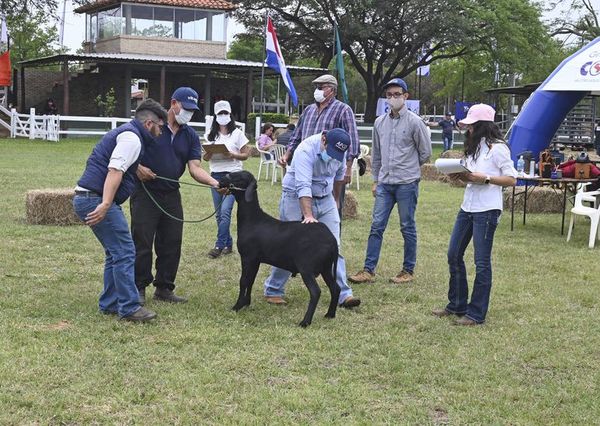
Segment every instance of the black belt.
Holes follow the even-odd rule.
[[[92,191],[82,190],[75,190],[75,195],[89,197],[102,197],[101,195],[96,193]]]
[[[318,196],[313,195],[312,198],[320,200],[326,198],[330,196],[330,194],[326,194],[328,195]]]

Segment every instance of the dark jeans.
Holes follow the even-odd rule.
[[[443,139],[444,151],[451,150],[453,146],[453,135],[451,134],[443,134]]]
[[[131,228],[136,250],[135,273],[135,281],[138,288],[143,289],[151,283],[156,287],[173,290],[180,260],[182,243],[183,223],[170,218],[159,209],[149,197],[143,188],[139,188],[130,198]],[[173,216],[183,219],[183,211],[179,189],[168,193],[162,193],[150,192],[163,209]],[[152,275],[153,245],[156,253],[156,276]]]
[[[450,240],[448,251],[448,261],[450,274],[447,311],[458,314],[463,314],[480,324],[484,322],[488,308],[492,282],[492,274],[491,255],[494,235],[501,214],[501,210],[492,210],[475,213],[468,213],[461,209],[458,214]],[[464,256],[465,251],[472,238],[474,247],[475,277],[470,303],[468,303],[468,287]]]
[[[217,225],[217,238],[215,243],[215,247],[221,249],[228,247],[232,249],[233,243],[233,239],[230,230],[232,212],[235,201],[234,195],[225,195],[221,194],[212,187],[211,192],[213,200],[213,204],[216,211],[215,217]],[[230,172],[214,172],[210,174],[215,180],[220,180]]]

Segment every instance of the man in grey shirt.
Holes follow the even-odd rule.
[[[375,270],[379,258],[384,233],[393,207],[397,203],[400,219],[400,227],[404,242],[404,258],[402,270],[389,281],[399,284],[407,283],[413,280],[417,251],[417,237],[415,215],[418,196],[418,187],[421,175],[420,168],[431,156],[431,141],[426,126],[419,116],[408,110],[405,104],[408,94],[407,84],[401,78],[394,78],[383,86],[390,112],[376,118],[373,130],[372,157],[372,173],[374,181],[372,190],[375,201],[372,216],[372,222],[363,270],[347,278],[350,282],[357,283],[374,282]]]

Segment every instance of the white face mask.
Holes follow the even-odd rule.
[[[405,102],[405,98],[402,96],[399,98],[391,98],[386,100],[387,103],[393,111],[398,111],[404,106]]]
[[[181,125],[186,124],[191,120],[194,113],[193,111],[189,111],[182,108],[180,108],[180,112],[174,116],[177,122],[177,123]]]
[[[320,103],[324,101],[325,100],[324,91],[319,89],[315,89],[314,94],[314,98],[316,102]]]
[[[231,119],[230,113],[225,115],[217,115],[217,117],[216,119],[218,124],[224,126],[230,123]]]

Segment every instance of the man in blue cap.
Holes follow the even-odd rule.
[[[395,77],[382,87],[391,112],[378,117],[374,123],[372,147],[372,175],[374,181],[372,191],[375,201],[373,209],[371,228],[367,246],[366,257],[363,270],[349,277],[349,281],[356,283],[373,282],[375,277],[375,269],[379,259],[384,233],[393,207],[397,204],[400,218],[400,226],[404,244],[404,258],[402,268],[398,274],[389,280],[395,284],[404,284],[413,280],[417,254],[417,234],[415,216],[421,172],[420,168],[431,156],[431,141],[425,124],[419,116],[408,110],[405,102],[408,98],[408,89],[405,81]]]
[[[280,221],[301,221],[305,223],[322,222],[328,227],[340,246],[340,217],[338,211],[341,191],[345,183],[346,155],[351,143],[351,138],[346,130],[339,128],[334,129],[316,134],[305,139],[299,144],[295,152],[293,161],[282,181],[282,197],[280,203]],[[283,305],[287,303],[283,298],[285,285],[291,275],[288,271],[274,267],[264,284],[264,293],[268,303]],[[337,283],[341,290],[338,302],[342,307],[351,308],[361,305],[360,299],[353,297],[352,292],[346,281],[345,259],[340,254],[337,264]]]
[[[145,289],[151,282],[155,285],[154,299],[174,303],[183,303],[187,300],[174,294],[175,282],[181,254],[183,222],[169,217],[164,211],[183,220],[183,210],[178,183],[157,178],[157,175],[178,181],[185,171],[187,165],[191,176],[198,182],[218,188],[218,182],[209,175],[201,166],[201,146],[196,131],[187,125],[198,108],[198,94],[190,87],[179,87],[172,95],[167,121],[163,126],[161,135],[153,146],[146,151],[137,170],[138,183],[130,202],[132,224],[131,228],[136,250],[135,273],[135,281],[140,294],[140,300],[145,304]],[[153,246],[156,253],[156,274],[152,275]],[[160,207],[151,199],[148,193],[156,200]]]

